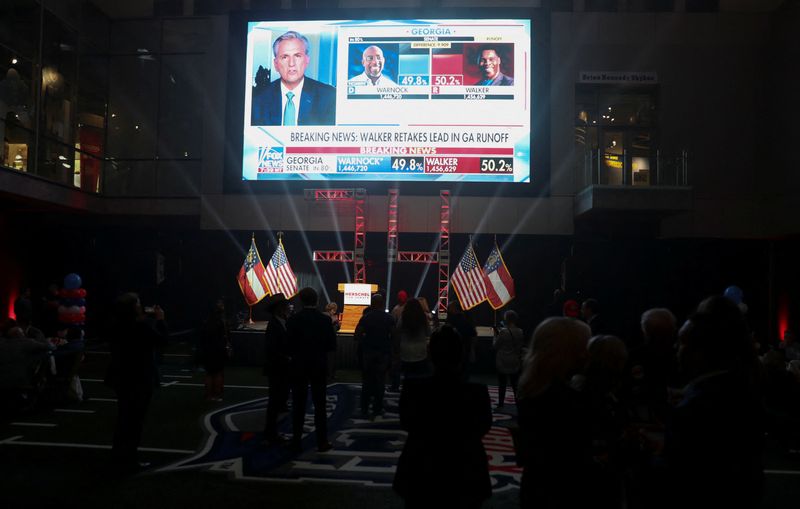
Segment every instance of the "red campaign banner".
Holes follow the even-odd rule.
[[[455,173],[459,174],[468,173],[480,173],[480,157],[455,157],[451,156],[439,157],[426,156],[425,161],[425,173],[432,174],[444,174]]]

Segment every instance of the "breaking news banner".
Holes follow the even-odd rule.
[[[446,20],[255,21],[248,24],[242,180],[306,180],[530,182],[531,55],[531,28],[529,20]]]

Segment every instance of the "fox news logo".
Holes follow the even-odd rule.
[[[283,165],[284,147],[258,147],[258,158],[257,173],[279,173],[283,171]]]

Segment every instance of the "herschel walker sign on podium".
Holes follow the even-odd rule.
[[[344,293],[344,307],[341,322],[340,332],[345,333],[353,333],[357,324],[363,313],[364,308],[370,305],[371,298],[372,294],[378,290],[378,286],[374,284],[340,283],[337,290]]]

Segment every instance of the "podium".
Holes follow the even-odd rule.
[[[372,284],[350,283],[339,283],[338,290],[344,294],[344,305],[342,315],[340,322],[340,333],[353,333],[363,313],[364,309],[370,305],[371,297],[373,293],[377,292],[379,286]]]

